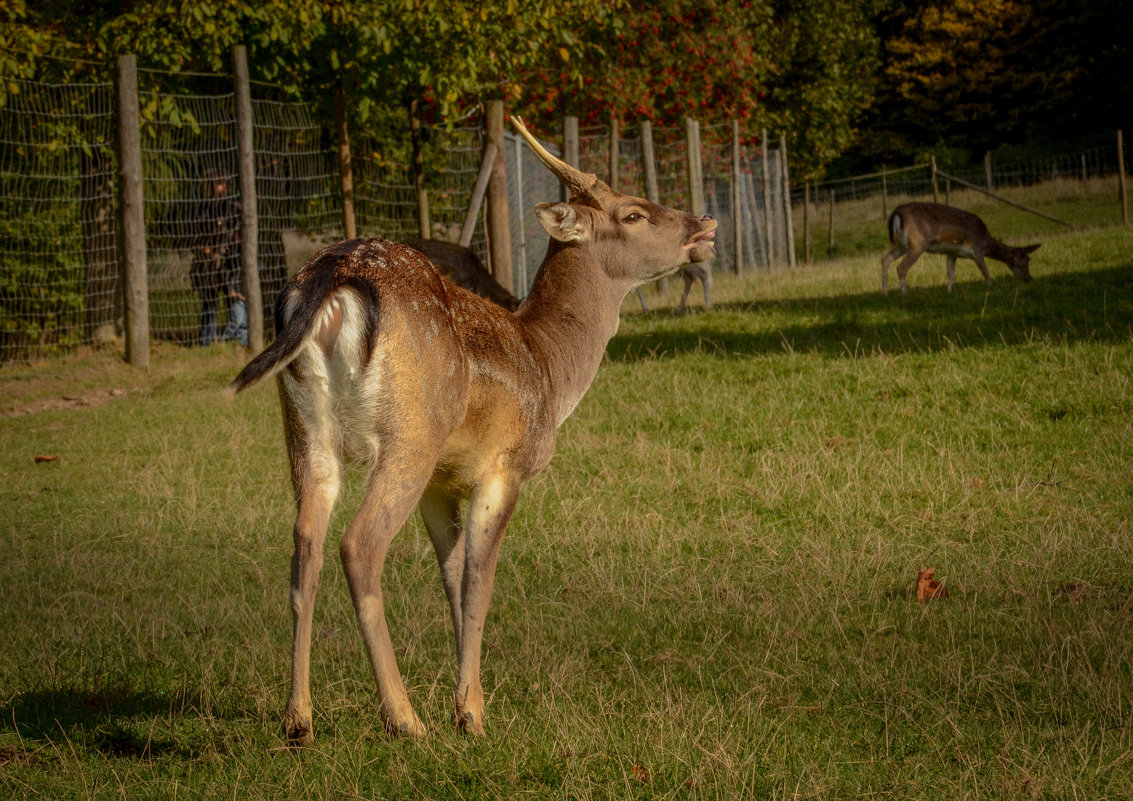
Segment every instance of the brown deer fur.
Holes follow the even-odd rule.
[[[454,720],[460,731],[483,734],[484,697],[480,679],[481,643],[500,543],[523,484],[547,465],[553,453],[557,429],[587,391],[618,322],[620,302],[633,288],[713,255],[714,222],[618,193],[546,153],[516,120],[532,147],[573,193],[569,203],[540,203],[535,210],[552,241],[529,295],[515,314],[442,279],[422,255],[406,246],[379,240],[355,240],[328,247],[305,265],[282,292],[276,311],[277,339],[233,380],[229,391],[236,392],[268,376],[277,375],[297,509],[291,589],[294,620],[291,690],[283,722],[289,744],[313,742],[309,672],[312,614],[327,527],[347,460],[361,463],[369,473],[362,502],[340,541],[340,554],[379,691],[381,718],[390,732],[421,736],[425,730],[409,701],[396,661],[384,613],[381,576],[388,545],[418,505],[436,553],[450,607],[458,662]]]
[[[509,291],[499,284],[472,250],[455,243],[432,239],[406,239],[404,243],[423,253],[443,276],[458,285],[513,311],[518,307],[519,301]]]

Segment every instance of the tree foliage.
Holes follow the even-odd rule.
[[[882,68],[874,98],[861,124],[863,132],[846,160],[848,170],[869,169],[880,163],[905,163],[923,153],[948,149],[965,158],[978,159],[987,148],[1014,143],[1063,143],[1129,125],[1133,96],[1133,82],[1125,79],[1130,59],[1129,14],[1127,0],[924,0],[914,3],[881,0],[874,25],[882,44]]]
[[[761,127],[786,132],[800,159],[796,163],[811,172],[844,149],[854,134],[854,121],[870,98],[877,48],[868,17],[854,0],[810,0],[782,5],[765,0],[671,0],[665,3],[632,5],[625,10],[622,27],[588,31],[584,35],[601,43],[606,58],[584,65],[581,84],[571,81],[554,63],[542,65],[524,78],[521,102],[547,124],[556,126],[564,113],[578,114],[583,124],[606,124],[612,116],[627,122],[645,118],[657,124],[674,126],[690,115],[707,125],[722,124],[738,118],[748,139],[756,137]]]
[[[1126,127],[1133,102],[1133,82],[1124,79],[1130,54],[1127,0],[696,0],[666,0],[634,4],[624,0],[500,0],[491,3],[447,0],[10,0],[0,4],[0,79],[54,71],[54,77],[73,77],[104,67],[116,53],[135,52],[151,83],[165,80],[172,91],[192,91],[195,73],[226,73],[234,44],[246,44],[254,77],[327,107],[337,84],[346,86],[355,123],[381,125],[413,98],[437,121],[454,120],[467,107],[496,96],[546,130],[557,130],[565,114],[577,114],[585,125],[644,119],[675,126],[688,115],[709,126],[740,118],[749,137],[763,127],[786,132],[802,177],[811,177],[849,148],[860,166],[907,161],[929,148],[949,147],[977,151],[1001,142],[1038,137],[1067,137],[1079,127]],[[0,94],[16,89],[12,80],[0,80]],[[46,54],[72,60],[39,61]]]

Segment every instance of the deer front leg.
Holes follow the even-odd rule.
[[[681,273],[684,284],[684,290],[678,306],[678,311],[684,311],[686,307],[687,299],[689,295],[695,279],[693,277],[688,270],[682,270]]]
[[[333,455],[318,461],[325,475],[315,477],[308,454],[306,469],[297,472],[305,476],[303,483],[296,486],[298,514],[294,528],[294,550],[291,573],[291,603],[293,614],[293,642],[290,693],[282,724],[288,745],[294,747],[311,745],[314,740],[309,676],[313,608],[323,559],[322,550],[330,515],[339,491],[339,466]]]
[[[465,555],[461,591],[461,621],[458,640],[458,678],[455,696],[454,722],[460,731],[483,737],[484,696],[480,678],[480,665],[483,631],[493,586],[500,544],[505,530],[514,510],[518,495],[518,484],[500,475],[481,485],[470,499],[465,535]]]
[[[983,275],[986,284],[991,285],[991,280],[989,272],[984,260],[981,256],[977,256],[973,259]]]
[[[951,292],[953,286],[955,273],[956,257],[948,254],[946,267],[947,271],[947,291]]]
[[[384,611],[381,577],[389,544],[404,525],[428,479],[428,473],[422,475],[408,466],[428,461],[430,473],[433,463],[415,451],[413,461],[405,460],[395,467],[388,466],[397,460],[389,459],[385,467],[376,467],[372,473],[359,510],[347,529],[340,544],[340,553],[350,588],[354,607],[376,679],[380,700],[380,714],[389,733],[416,737],[425,735],[425,728],[412,707],[397,665]]]

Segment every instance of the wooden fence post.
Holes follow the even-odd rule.
[[[618,118],[614,115],[611,119],[610,130],[609,153],[609,186],[616,191],[619,181],[619,139],[620,135]]]
[[[689,209],[692,215],[699,218],[705,214],[704,192],[698,122],[690,117],[686,117],[685,122]]]
[[[760,265],[765,251],[763,238],[757,242],[759,227],[756,218],[756,211],[758,207],[754,183],[754,174],[749,171],[741,174],[741,206],[745,211],[745,221],[744,234],[745,248],[753,267],[767,266],[766,264]]]
[[[733,273],[739,276],[741,269],[741,263],[743,252],[743,223],[740,187],[741,174],[740,137],[739,121],[735,118],[732,122],[732,166],[730,182],[733,232]]]
[[[257,197],[255,185],[255,158],[253,128],[254,123],[246,49],[244,45],[235,45],[233,49],[233,57],[237,118],[241,227],[240,249],[244,292],[246,299],[249,350],[253,356],[264,349],[264,315],[259,270],[259,250]]]
[[[934,203],[938,203],[938,193],[937,170],[935,155],[933,155],[930,162],[931,170],[931,185],[933,200]]]
[[[415,97],[408,103],[412,162],[412,173],[415,190],[418,216],[418,234],[423,239],[430,239],[432,235],[428,196],[425,184],[424,158],[421,123],[419,113],[419,98]]]
[[[1123,134],[1123,130],[1117,130],[1117,137],[1118,183],[1123,225],[1128,225],[1128,212],[1124,155]]]
[[[488,185],[487,204],[487,221],[489,245],[489,256],[491,271],[498,283],[515,294],[511,256],[511,244],[507,189],[504,131],[504,103],[502,99],[489,101],[486,114],[487,141],[495,145],[496,153]]]
[[[341,80],[335,87],[335,104],[338,145],[338,155],[342,201],[343,234],[345,239],[353,239],[357,237],[357,232],[353,201],[353,187],[351,155],[346,109],[345,87]]]
[[[809,210],[811,191],[811,184],[808,180],[804,185],[803,224],[804,256],[805,264],[809,266],[811,263],[811,246],[809,236]]]
[[[785,231],[787,259],[788,266],[792,268],[796,266],[796,248],[794,240],[793,217],[793,207],[790,188],[788,158],[788,153],[785,134],[780,135],[780,150],[783,200],[785,219]]]
[[[834,256],[835,236],[834,230],[835,210],[835,190],[831,187],[829,198],[829,218],[828,241],[828,258],[833,260]]]
[[[564,118],[563,139],[563,160],[572,166],[578,168],[580,159],[579,128],[578,116],[569,115]],[[563,200],[569,200],[569,190],[564,186],[562,190]]]
[[[887,202],[887,169],[883,164],[881,172],[881,187],[882,217],[883,221],[888,219]]]
[[[496,156],[496,145],[490,141],[486,141],[485,148],[481,161],[481,165],[466,212],[458,242],[461,247],[469,248],[480,213]]]
[[[148,369],[149,361],[148,287],[143,196],[136,56],[131,54],[118,56],[116,70],[118,123],[119,189],[121,237],[122,275],[125,314],[126,360],[137,368]]]
[[[657,175],[651,124],[650,120],[641,120],[640,125],[642,166],[646,193],[646,199],[655,204],[660,204],[659,188]],[[668,277],[663,277],[656,282],[657,292],[664,294],[668,288]]]
[[[768,137],[767,128],[762,128],[761,134],[762,181],[763,199],[764,233],[764,239],[765,261],[768,267],[773,266],[775,257],[774,238],[772,231],[770,178],[769,172]]]
[[[514,139],[515,145],[515,183],[519,197],[516,211],[519,240],[519,256],[518,287],[521,291],[515,294],[522,299],[527,293],[529,284],[527,264],[527,244],[525,230],[523,164],[523,141],[519,136]]]
[[[992,167],[992,160],[990,151],[985,151],[984,165],[985,169],[985,176],[986,194],[991,192],[993,190]]]

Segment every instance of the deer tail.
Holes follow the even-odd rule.
[[[337,269],[335,254],[324,252],[323,257],[332,256],[324,262],[319,256],[316,262],[307,266],[280,294],[275,307],[275,339],[269,346],[244,367],[228,386],[227,393],[230,397],[248,387],[285,369],[325,327],[319,324],[324,317],[323,312],[329,301],[332,308],[339,306],[332,297],[341,289],[353,289],[361,298],[363,329],[359,344],[363,344],[361,362],[365,363],[376,332],[378,301],[375,289],[372,285],[356,276],[342,276]]]
[[[903,221],[897,209],[890,216],[888,222],[888,228],[890,236],[890,242],[894,243],[903,227]]]

